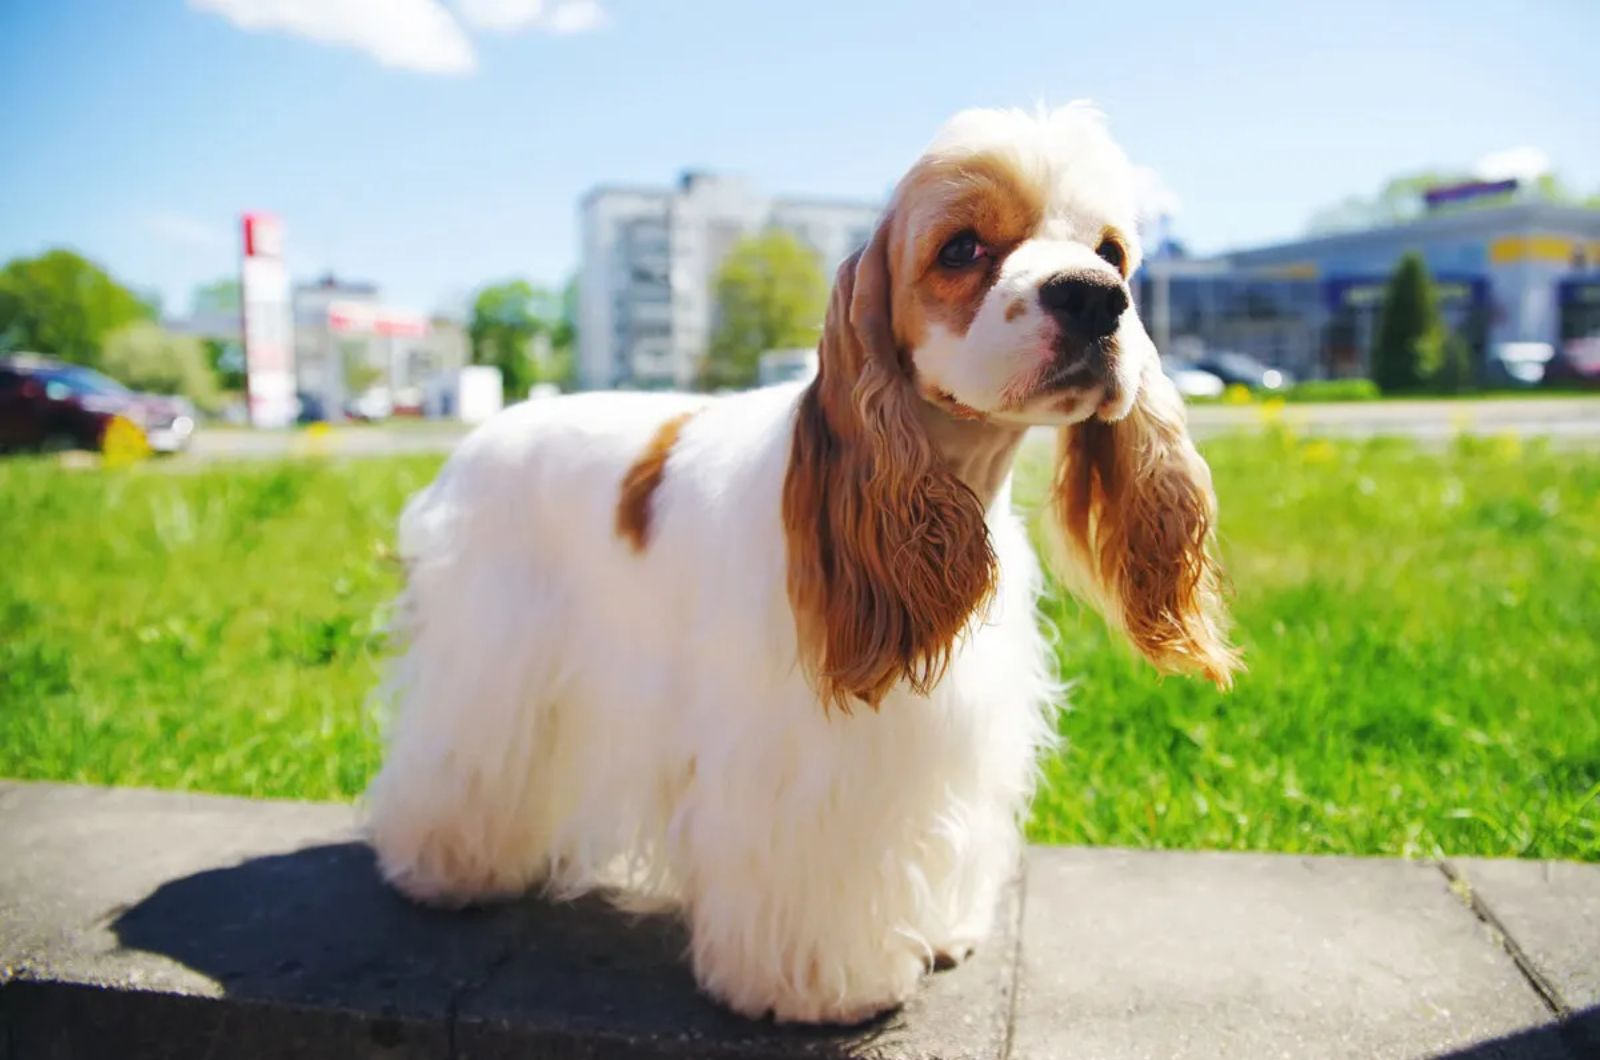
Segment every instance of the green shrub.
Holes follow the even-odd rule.
[[[1298,383],[1286,390],[1282,396],[1289,402],[1343,402],[1376,400],[1382,396],[1378,385],[1369,379],[1352,378],[1348,379],[1314,380]]]

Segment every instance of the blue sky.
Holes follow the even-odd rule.
[[[326,269],[379,283],[392,301],[425,310],[457,309],[476,284],[513,275],[559,283],[576,263],[576,200],[595,182],[666,182],[688,165],[735,171],[765,190],[880,198],[945,116],[965,105],[1097,99],[1134,160],[1155,170],[1178,203],[1176,231],[1203,252],[1295,235],[1315,208],[1420,166],[1470,167],[1484,154],[1522,146],[1542,152],[1571,186],[1600,191],[1600,96],[1593,77],[1600,4],[1585,0],[1520,3],[1073,3],[682,0],[0,0],[0,99],[8,149],[0,174],[0,258],[70,245],[182,310],[194,283],[233,273],[239,211],[268,208],[283,216],[292,269],[302,279]]]

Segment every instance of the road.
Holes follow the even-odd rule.
[[[293,430],[252,430],[244,428],[202,428],[196,432],[186,457],[205,460],[278,458],[288,456],[329,456],[354,457],[449,452],[470,429],[462,424],[442,422],[407,422],[399,425],[346,425]]]
[[[1407,436],[1426,442],[1442,442],[1462,433],[1489,435],[1511,432],[1529,436],[1547,436],[1557,441],[1600,445],[1600,397],[1518,398],[1471,400],[1424,400],[1282,405],[1279,412],[1260,406],[1197,405],[1190,410],[1191,431],[1199,438],[1244,429],[1262,429],[1276,417],[1299,433],[1335,437]]]
[[[1408,436],[1428,443],[1440,443],[1462,433],[1490,435],[1512,432],[1525,436],[1546,436],[1561,444],[1600,446],[1600,397],[1488,399],[1460,401],[1434,400],[1285,405],[1280,407],[1205,405],[1190,408],[1191,429],[1199,439],[1236,431],[1260,430],[1280,421],[1301,434],[1334,437]],[[348,457],[449,451],[467,431],[464,426],[442,423],[409,423],[389,426],[340,426],[318,431],[254,431],[228,428],[198,431],[190,455],[200,459],[239,459],[321,455]]]

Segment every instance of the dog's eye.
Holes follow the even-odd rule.
[[[967,267],[978,260],[983,249],[975,232],[968,230],[957,234],[945,243],[939,252],[938,259],[940,264],[947,268],[955,269]]]
[[[1119,274],[1124,272],[1126,264],[1126,253],[1120,242],[1113,238],[1108,237],[1102,240],[1096,250],[1096,254],[1117,270]]]

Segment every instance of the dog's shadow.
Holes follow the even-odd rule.
[[[477,1033],[507,1045],[584,1041],[629,1045],[625,1055],[651,1055],[654,1043],[670,1051],[690,1041],[744,1047],[768,1045],[785,1055],[856,1056],[882,1046],[905,1030],[905,1016],[895,1015],[855,1028],[791,1028],[734,1017],[698,992],[685,962],[687,934],[672,916],[623,914],[598,895],[559,904],[533,898],[457,912],[419,908],[397,895],[380,879],[370,848],[354,841],[313,846],[171,880],[115,917],[112,926],[122,946],[163,955],[213,979],[230,998],[341,1013],[375,1024],[444,1027],[458,1043]]]

